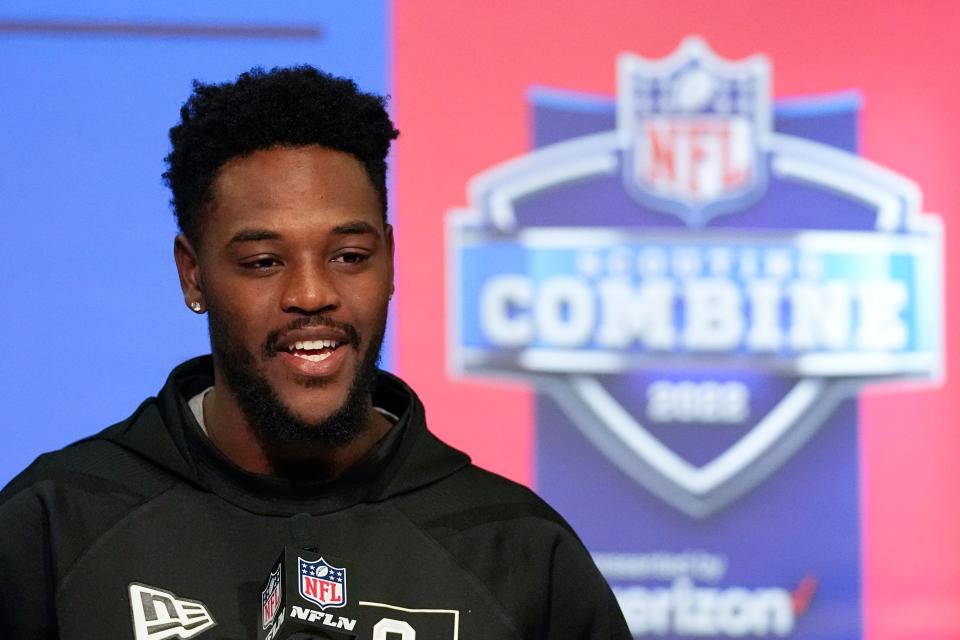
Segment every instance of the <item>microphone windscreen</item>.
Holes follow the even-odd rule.
[[[357,637],[354,631],[357,621],[352,607],[348,607],[347,570],[343,562],[325,558],[315,551],[294,546],[285,546],[264,583],[258,617],[257,640],[351,640]]]

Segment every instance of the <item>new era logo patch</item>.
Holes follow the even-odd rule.
[[[193,600],[178,598],[174,593],[132,582],[129,586],[130,601],[136,640],[165,640],[171,638],[191,638],[214,626],[216,623],[203,603]]]

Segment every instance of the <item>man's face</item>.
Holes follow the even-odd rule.
[[[212,186],[213,202],[203,221],[201,246],[196,248],[199,287],[210,314],[211,339],[216,369],[228,384],[252,424],[266,437],[289,441],[304,440],[303,429],[344,429],[343,422],[363,421],[369,383],[383,335],[393,282],[393,232],[383,221],[380,200],[362,164],[351,155],[317,146],[271,148],[229,161],[221,168]],[[317,433],[318,440],[349,440],[349,433]],[[295,427],[259,423],[292,421]]]

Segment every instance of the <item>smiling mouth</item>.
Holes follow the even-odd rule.
[[[287,347],[286,351],[296,357],[312,362],[320,362],[326,359],[332,355],[336,349],[340,347],[342,343],[334,340],[307,340],[305,341],[297,341]]]

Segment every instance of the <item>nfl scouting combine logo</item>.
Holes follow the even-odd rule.
[[[910,181],[855,154],[852,144],[800,130],[802,117],[774,128],[770,64],[762,55],[735,62],[720,59],[698,38],[689,38],[669,57],[654,61],[623,53],[617,64],[616,127],[560,139],[474,177],[469,187],[469,206],[448,217],[451,367],[462,374],[524,378],[552,397],[584,436],[624,472],[666,503],[696,519],[711,515],[746,494],[786,463],[832,414],[840,402],[864,384],[894,379],[936,379],[941,370],[941,230],[935,217],[921,213],[919,189]],[[858,99],[848,94],[829,100],[851,103]]]
[[[328,608],[338,608],[346,606],[346,569],[334,567],[328,563],[321,557],[318,561],[307,561],[302,558],[298,558],[298,562],[300,577],[299,585],[300,595],[305,599],[318,605],[322,611]]]

